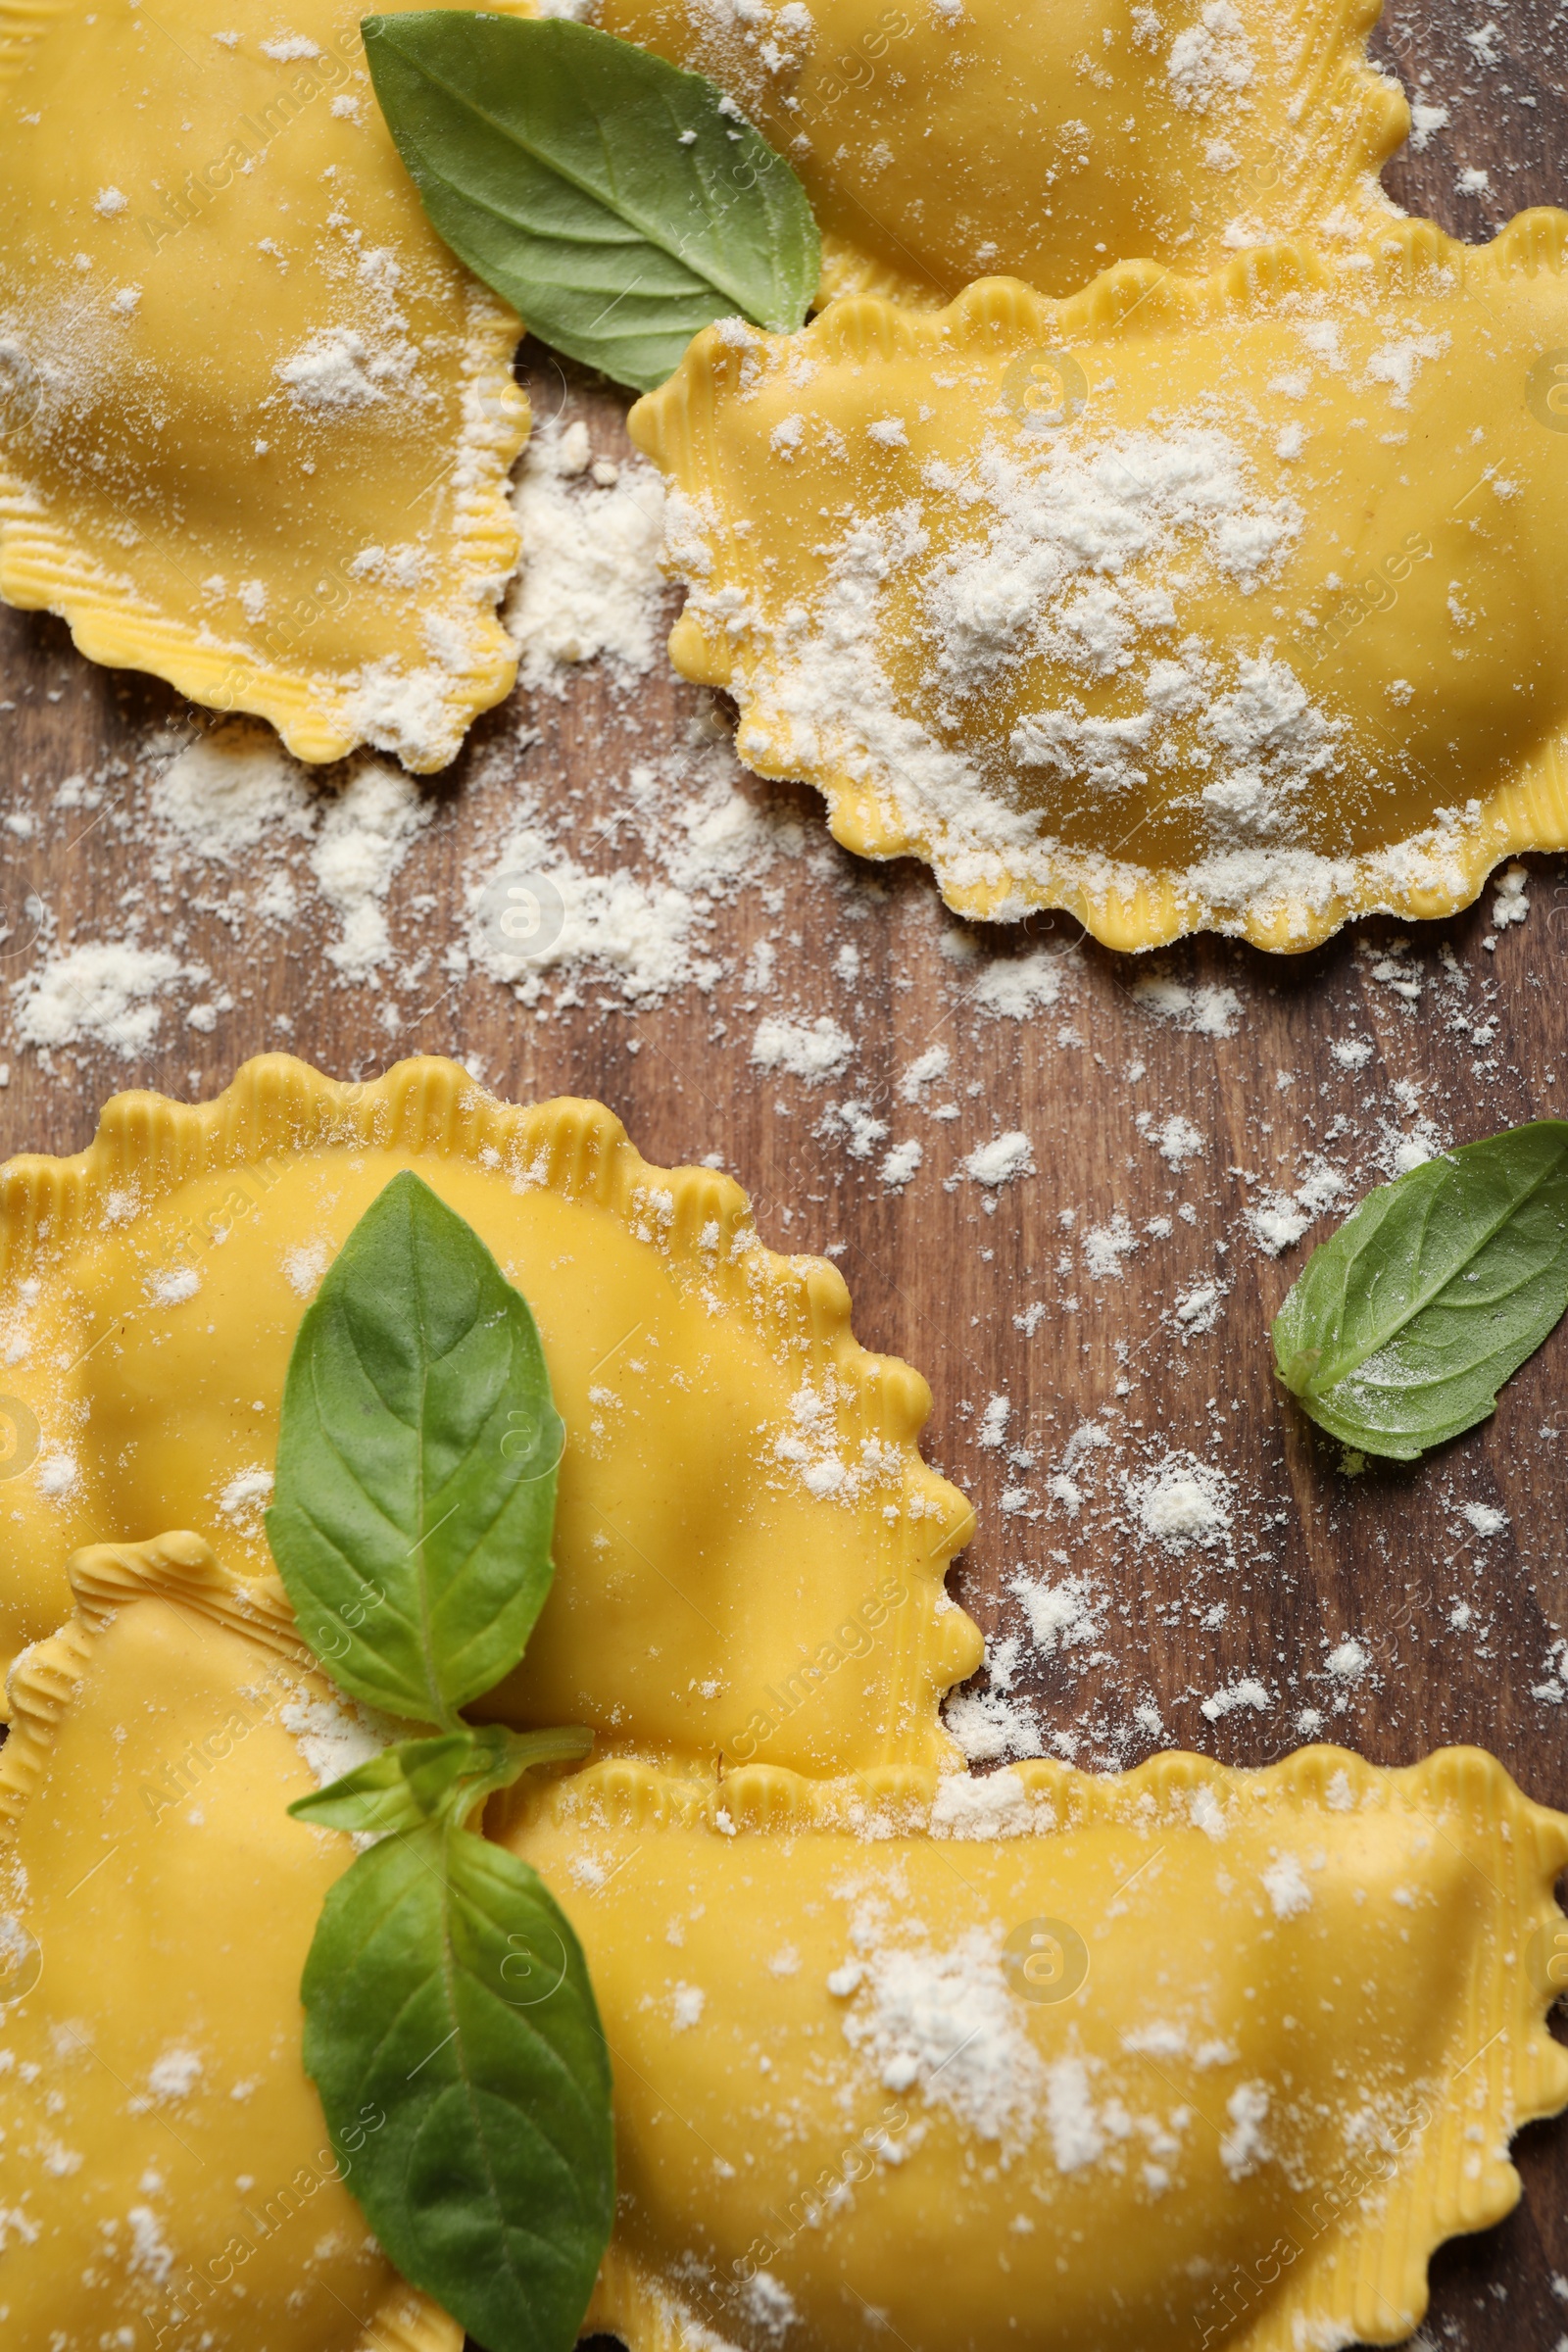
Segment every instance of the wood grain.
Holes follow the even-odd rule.
[[[158,685],[83,664],[57,621],[0,614],[0,763],[9,832],[0,835],[0,981],[21,979],[46,945],[123,937],[130,919],[233,998],[207,1034],[169,1018],[146,1053],[57,1054],[52,1071],[15,1041],[10,992],[0,1004],[3,1150],[80,1148],[107,1094],[133,1083],[190,1098],[217,1092],[246,1054],[283,1046],[345,1077],[427,1049],[463,1055],[505,1097],[588,1093],[612,1104],[653,1159],[719,1158],[752,1190],[775,1247],[839,1250],[862,1341],[915,1361],[935,1390],[930,1452],[977,1500],[981,1529],[955,1588],[992,1634],[1020,1633],[1014,1577],[1081,1578],[1083,1639],[1021,1668],[1049,1737],[1086,1765],[1135,1761],[1166,1738],[1247,1765],[1298,1744],[1299,1710],[1317,1707],[1331,1736],[1392,1764],[1456,1740],[1492,1747],[1538,1798],[1568,1805],[1568,1709],[1532,1696],[1568,1616],[1568,1338],[1560,1334],[1511,1384],[1494,1422],[1416,1470],[1347,1477],[1270,1380],[1267,1328],[1308,1243],[1274,1258],[1257,1247],[1246,1212],[1324,1157],[1358,1193],[1423,1119],[1446,1141],[1568,1107],[1568,874],[1536,860],[1530,919],[1488,945],[1491,903],[1419,934],[1373,921],[1296,961],[1201,940],[1158,959],[1169,980],[1234,992],[1232,1033],[1208,1036],[1155,1017],[1137,985],[1148,973],[1044,919],[1020,934],[971,931],[945,914],[918,867],[858,865],[829,842],[811,794],[753,785],[758,804],[798,815],[802,837],[776,912],[753,890],[714,909],[710,944],[730,971],[710,996],[688,990],[637,1014],[586,1002],[541,1021],[481,975],[447,988],[435,965],[460,925],[465,876],[528,783],[544,792],[590,863],[639,862],[610,827],[631,762],[677,752],[705,701],[658,670],[629,698],[590,668],[563,701],[524,697],[481,724],[458,767],[430,788],[431,816],[388,901],[401,961],[428,946],[426,975],[349,987],[323,962],[317,911],[258,948],[216,878],[206,898],[154,866],[142,821],[148,730],[190,716]],[[1404,2],[1378,35],[1379,55],[1451,112],[1448,125],[1388,174],[1396,198],[1474,239],[1526,204],[1568,201],[1568,27],[1548,0],[1512,0],[1490,36],[1485,8]],[[1431,2338],[1474,2352],[1552,2352],[1568,2322],[1551,2281],[1568,2271],[1568,2127],[1541,2127],[1518,2144],[1526,2201],[1497,2232],[1446,2250],[1435,2268]],[[826,1093],[760,1078],[747,1057],[760,1011],[793,1008],[841,1020],[860,1042],[853,1074]],[[1232,1515],[1228,1540],[1175,1553],[1141,1535],[1132,1502],[1168,1454],[1204,1464]],[[922,1172],[901,1196],[818,1128],[826,1100],[854,1096],[926,1148]],[[1043,948],[1060,954],[1061,999],[1023,1022],[979,1017],[973,989],[993,961]],[[564,393],[602,450],[624,449],[621,402],[528,350],[523,364],[547,409]],[[957,1173],[965,1152],[1008,1128],[1031,1137],[1038,1172],[994,1199]],[[900,1074],[934,1044],[949,1047],[955,1120],[934,1120],[901,1101]],[[1122,1219],[1135,1242],[1114,1275],[1093,1278],[1084,1236]],[[1266,1687],[1270,1705],[1205,1715],[1202,1702],[1245,1676]],[[1224,1286],[1213,1328],[1184,1328],[1174,1309],[1204,1282]],[[739,975],[758,937],[778,950],[764,1005]],[[61,808],[56,788],[72,773],[102,774],[101,803]],[[1324,1659],[1348,1637],[1370,1653],[1360,1681],[1337,1681]],[[981,1444],[985,1405],[1008,1399],[1007,1447]],[[1175,1117],[1198,1131],[1193,1154],[1159,1141]],[[1500,1533],[1480,1535],[1464,1506],[1506,1514]],[[853,984],[829,968],[845,945],[859,954]],[[1462,168],[1486,171],[1487,190],[1460,193]]]

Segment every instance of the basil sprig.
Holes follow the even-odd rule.
[[[1568,1121],[1535,1122],[1446,1152],[1369,1195],[1339,1230],[1311,1255],[1272,1328],[1278,1374],[1318,1425],[1360,1451],[1406,1461],[1463,1432],[1493,1412],[1500,1387],[1545,1339],[1568,1308]]]
[[[458,1709],[504,1679],[518,1663],[554,1574],[549,1549],[562,1433],[533,1318],[476,1234],[410,1172],[383,1190],[341,1250],[301,1328],[286,1381],[270,1543],[306,1640],[346,1690],[432,1731],[404,1740],[289,1809],[303,1821],[379,1838],[329,1889],[303,1976],[304,2053],[348,2180],[390,2260],[492,2352],[566,2352],[575,2341],[613,2220],[614,2183],[610,2063],[586,1967],[569,1923],[532,1868],[468,1829],[484,1798],[534,1765],[584,1756],[592,1738],[578,1727],[523,1734],[463,1722]]]
[[[385,1835],[419,1829],[432,1822],[467,1817],[484,1796],[513,1785],[525,1769],[544,1762],[580,1760],[591,1750],[592,1735],[580,1726],[521,1735],[489,1725],[397,1743],[339,1780],[290,1805],[290,1814],[315,1824],[360,1834]]]
[[[668,377],[698,330],[734,312],[778,332],[799,328],[818,284],[821,240],[799,178],[712,82],[592,27],[564,19],[525,20],[456,9],[365,18],[366,54],[380,108],[434,227],[456,255],[513,306],[545,343],[627,385],[649,391]]]

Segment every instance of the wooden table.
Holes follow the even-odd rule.
[[[362,1076],[412,1051],[456,1053],[509,1098],[589,1093],[612,1104],[652,1159],[720,1158],[759,1199],[764,1236],[778,1248],[838,1249],[863,1342],[912,1359],[936,1392],[929,1451],[976,1499],[981,1527],[954,1588],[993,1635],[1022,1632],[1011,1578],[1078,1579],[1083,1605],[1054,1656],[1025,1653],[1018,1679],[1050,1740],[1087,1765],[1138,1761],[1165,1737],[1239,1764],[1260,1764],[1300,1742],[1299,1709],[1317,1707],[1329,1736],[1392,1764],[1456,1740],[1492,1747],[1538,1798],[1568,1805],[1568,1708],[1533,1697],[1568,1610],[1568,1333],[1560,1333],[1508,1388],[1494,1422],[1420,1468],[1347,1477],[1271,1382],[1267,1326],[1310,1242],[1269,1256],[1246,1220],[1270,1186],[1291,1190],[1319,1153],[1357,1195],[1423,1119],[1446,1142],[1568,1107],[1568,874],[1537,859],[1528,921],[1492,937],[1490,904],[1419,933],[1373,921],[1294,961],[1205,939],[1157,959],[1179,990],[1233,991],[1223,1035],[1158,1017],[1139,985],[1150,969],[1076,944],[1071,923],[973,934],[944,913],[923,869],[858,866],[828,841],[813,795],[756,785],[760,804],[798,808],[806,839],[777,914],[752,890],[715,911],[712,947],[731,967],[710,998],[688,990],[638,1015],[604,1009],[592,985],[581,1008],[539,1021],[480,975],[427,1010],[439,988],[334,984],[312,910],[267,960],[234,944],[220,901],[156,879],[136,839],[140,748],[180,707],[161,686],[85,665],[58,621],[2,614],[4,810],[37,819],[30,839],[0,833],[1,981],[28,968],[31,890],[60,943],[121,937],[139,899],[145,942],[205,962],[234,1002],[207,1034],[170,1018],[144,1054],[59,1054],[50,1073],[15,1041],[9,993],[0,1002],[2,1148],[79,1149],[106,1095],[133,1083],[190,1098],[217,1092],[247,1054],[285,1045],[337,1075]],[[1397,199],[1474,239],[1528,204],[1568,198],[1568,20],[1546,0],[1511,0],[1476,56],[1490,11],[1398,0],[1379,53],[1452,113],[1449,125],[1389,173]],[[394,940],[438,949],[458,928],[462,876],[479,845],[503,831],[516,773],[574,803],[567,846],[594,840],[629,762],[674,746],[702,699],[659,672],[628,702],[590,668],[563,702],[537,698],[530,748],[514,749],[516,709],[487,718],[448,777],[388,903]],[[1568,2271],[1568,2126],[1536,2127],[1517,2145],[1527,2197],[1499,2231],[1445,2250],[1435,2266],[1432,2339],[1475,2352],[1551,2352],[1568,2322],[1551,2278]],[[760,1011],[793,1008],[841,1020],[861,1044],[852,1080],[819,1091],[760,1077],[747,1055]],[[1232,1516],[1228,1539],[1176,1553],[1139,1533],[1136,1494],[1168,1451],[1206,1464]],[[817,1127],[827,1101],[853,1093],[926,1147],[923,1170],[901,1196]],[[1060,953],[1061,998],[1024,1022],[976,1017],[974,985],[994,961],[1038,947]],[[957,1162],[998,1128],[1027,1132],[1039,1171],[986,1202]],[[899,1074],[934,1043],[949,1047],[955,1120],[934,1120],[900,1101]],[[617,398],[575,380],[569,397],[602,450],[624,446]],[[1136,1242],[1115,1275],[1093,1278],[1083,1238],[1122,1217]],[[765,1005],[746,994],[740,970],[759,934],[779,949]],[[53,788],[109,760],[100,803],[59,809]],[[1204,1716],[1201,1702],[1250,1676],[1271,1699]],[[1325,1656],[1352,1637],[1370,1658],[1358,1681],[1328,1674]],[[1158,1148],[1170,1118],[1189,1120],[1200,1142],[1178,1168]],[[1207,1281],[1224,1287],[1212,1327],[1175,1307]],[[986,1406],[1009,1400],[1005,1447],[987,1444]],[[1459,193],[1460,166],[1486,170],[1490,193]],[[859,952],[853,986],[830,970],[843,945]]]

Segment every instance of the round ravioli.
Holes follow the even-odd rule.
[[[352,2154],[337,2157],[301,2057],[300,1976],[326,1891],[354,1854],[350,1839],[289,1821],[285,1806],[369,1750],[363,1727],[310,1664],[280,1595],[243,1592],[196,1537],[174,1535],[143,1546],[87,1550],[71,1564],[77,1612],[62,1634],[30,1649],[12,1670],[13,1728],[0,1759],[0,2316],[9,2342],[60,2352],[158,2346],[175,2352],[461,2352],[462,2330],[391,2271],[351,2193]],[[385,2120],[365,2115],[359,2144]]]
[[[1530,1804],[1490,1756],[1454,1749],[1398,1773],[1321,1747],[1250,1775],[1173,1755],[1106,1781],[1037,1763],[982,1780],[888,1774],[826,1786],[753,1767],[706,1788],[618,1763],[520,1796],[505,1840],[539,1869],[565,1905],[588,1957],[614,2069],[621,2206],[591,2319],[640,2352],[721,2345],[747,2352],[848,2352],[891,2342],[914,2352],[1188,2352],[1199,2344],[1260,2352],[1404,2339],[1425,2308],[1427,2259],[1443,2237],[1494,2223],[1520,2194],[1506,2142],[1523,2124],[1568,2103],[1568,2058],[1544,2026],[1567,1934],[1550,1890],[1568,1856],[1568,1820]]]
[[[862,855],[926,857],[957,910],[991,920],[1060,905],[1111,947],[1136,950],[1206,926],[1281,951],[1309,948],[1356,913],[1441,916],[1468,903],[1504,856],[1568,844],[1568,213],[1538,211],[1478,251],[1413,222],[1339,259],[1304,244],[1268,248],[1200,280],[1127,264],[1061,305],[1005,280],[979,283],[937,317],[868,301],[837,304],[799,336],[707,332],[669,384],[633,411],[633,433],[676,484],[670,558],[691,591],[670,646],[681,671],[738,697],[741,754],[764,774],[805,777],[827,795],[836,836]]]
[[[518,551],[506,481],[528,418],[510,369],[519,321],[459,265],[431,229],[382,121],[365,66],[356,9],[304,0],[284,14],[242,0],[218,17],[193,1],[0,0],[0,592],[10,603],[61,612],[90,659],[154,671],[199,703],[265,715],[303,760],[331,760],[368,741],[426,770],[450,761],[471,717],[506,695],[517,653],[493,610]]]
[[[930,1763],[955,1752],[936,1713],[941,1692],[979,1664],[979,1631],[944,1593],[944,1570],[973,1524],[968,1504],[921,1461],[915,1441],[931,1399],[918,1374],[855,1343],[843,1278],[824,1260],[777,1257],[762,1248],[740,1187],[707,1168],[662,1171],[641,1160],[611,1112],[569,1101],[522,1111],[496,1102],[452,1062],[413,1060],[372,1085],[340,1086],[277,1055],[249,1063],[218,1102],[191,1109],[146,1094],[113,1101],[90,1150],[74,1160],[14,1159],[0,1175],[0,1314],[11,1423],[30,1433],[0,1488],[0,1656],[46,1632],[66,1606],[58,1560],[105,1532],[141,1540],[172,1521],[214,1532],[244,1573],[270,1573],[264,1529],[284,1374],[299,1322],[336,1250],[391,1177],[411,1166],[479,1232],[535,1313],[566,1436],[554,1538],[555,1583],[521,1669],[486,1705],[520,1725],[584,1723],[610,1747],[668,1758],[755,1755],[815,1773],[894,1759]]]
[[[1390,209],[1375,176],[1410,128],[1398,85],[1367,67],[1364,45],[1378,0],[1081,0],[1046,7],[1037,0],[590,0],[589,21],[719,81],[801,173],[824,233],[823,296],[871,291],[917,303],[943,303],[979,274],[1011,272],[1050,295],[1071,294],[1108,262],[1138,256],[1189,270],[1210,270],[1234,248],[1324,223],[1343,231]]]

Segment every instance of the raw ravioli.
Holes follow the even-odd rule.
[[[199,2352],[462,2352],[462,2329],[391,2271],[351,2194],[352,2153],[337,2158],[301,2057],[299,1978],[327,1888],[354,1857],[350,1839],[289,1821],[284,1808],[317,1786],[307,1752],[333,1774],[372,1746],[298,1642],[282,1592],[244,1592],[192,1535],[172,1535],[142,1546],[93,1548],[71,1563],[76,1612],[63,1633],[28,1651],[13,1669],[14,1725],[0,1760],[0,2315],[18,2351],[97,2352],[105,2345]],[[379,2125],[372,2111],[354,2129],[360,2145]]]
[[[735,693],[741,755],[764,774],[806,777],[828,797],[835,835],[862,855],[928,858],[952,906],[991,920],[1060,905],[1115,948],[1147,947],[1204,926],[1295,951],[1374,907],[1433,917],[1466,905],[1502,857],[1568,844],[1568,213],[1538,211],[1478,251],[1409,222],[1348,257],[1298,243],[1268,248],[1200,280],[1126,264],[1059,306],[1007,279],[981,282],[936,317],[867,299],[835,305],[798,337],[771,337],[730,321],[699,337],[674,379],[633,410],[633,434],[674,481],[669,559],[691,591],[670,648],[682,673]]]
[[[68,1604],[59,1560],[110,1528],[140,1539],[177,1522],[208,1532],[241,1572],[270,1574],[264,1530],[285,1366],[302,1314],[333,1254],[377,1192],[411,1165],[477,1229],[534,1308],[568,1439],[560,1478],[553,1591],[518,1672],[490,1704],[520,1724],[587,1723],[605,1747],[704,1762],[734,1752],[822,1772],[888,1760],[934,1763],[956,1752],[936,1717],[941,1692],[979,1665],[980,1634],[943,1592],[944,1570],[972,1529],[969,1504],[921,1461],[915,1441],[931,1405],[920,1375],[855,1343],[844,1280],[829,1262],[765,1250],[739,1186],[708,1168],[660,1170],[642,1160],[610,1111],[572,1100],[520,1110],[494,1102],[453,1062],[414,1059],[373,1084],[341,1087],[292,1058],[253,1060],[220,1100],[197,1108],[135,1093],[108,1104],[94,1145],[74,1159],[16,1158],[0,1174],[0,1330],[9,1397],[38,1428],[32,1455],[0,1491],[0,1661],[59,1622]]]
[[[356,9],[303,0],[286,15],[245,0],[218,15],[195,0],[0,2],[0,596],[63,614],[90,659],[154,671],[199,703],[267,716],[301,760],[328,761],[368,741],[426,770],[450,762],[471,718],[510,690],[517,653],[493,610],[518,552],[506,476],[526,433],[527,408],[510,373],[519,321],[461,267],[433,232],[384,127],[364,64]]]
[[[1213,269],[1234,248],[1327,222],[1344,232],[1390,209],[1375,176],[1410,128],[1398,85],[1367,67],[1364,38],[1379,15],[1378,0],[1080,0],[1072,8],[1026,0],[822,0],[808,7],[800,0],[595,0],[589,21],[717,79],[801,173],[824,232],[823,295],[873,291],[910,302],[942,303],[979,274],[1008,271],[1049,294],[1071,294],[1108,262],[1138,256],[1193,271]]]
[[[1550,1890],[1568,1856],[1568,1820],[1529,1803],[1494,1758],[1453,1748],[1408,1771],[1380,1772],[1343,1751],[1316,1747],[1255,1774],[1172,1754],[1109,1780],[1035,1763],[986,1779],[888,1773],[827,1785],[752,1767],[706,1788],[620,1762],[521,1796],[505,1840],[541,1870],[566,1906],[588,1957],[615,2070],[621,2213],[590,2320],[642,2352],[719,2344],[746,2352],[850,2352],[878,2341],[917,2352],[1276,2352],[1404,2339],[1422,2317],[1428,2257],[1446,2236],[1495,2223],[1520,2195],[1506,2142],[1527,2122],[1568,2104],[1568,2056],[1544,2029],[1568,1935]]]

